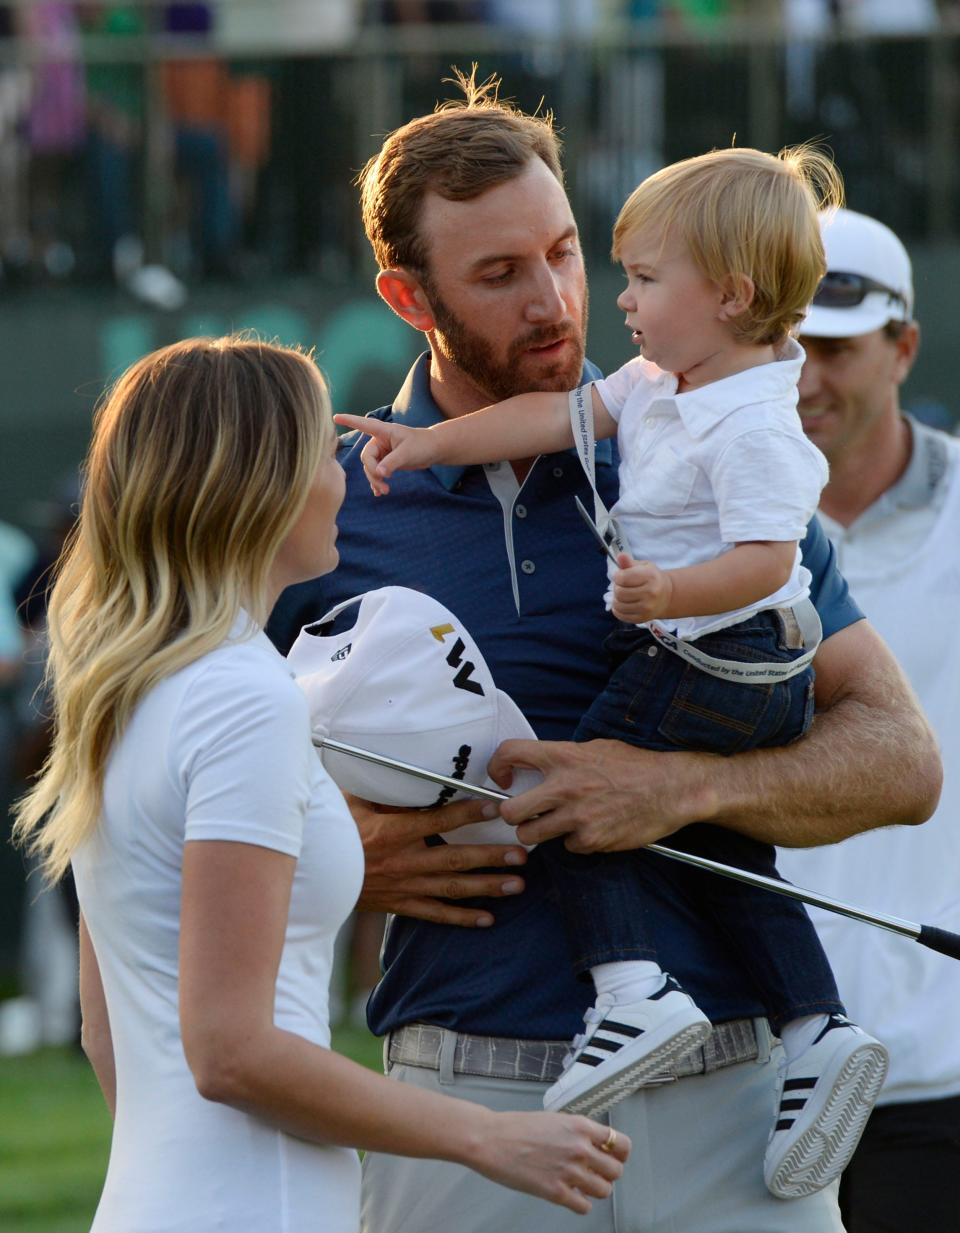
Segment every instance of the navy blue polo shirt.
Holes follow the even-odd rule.
[[[506,463],[497,468],[445,466],[393,475],[389,497],[373,498],[358,459],[365,438],[344,437],[339,455],[347,476],[347,497],[339,522],[340,565],[333,575],[287,589],[266,630],[284,653],[302,628],[339,601],[385,585],[402,585],[427,592],[451,609],[470,628],[500,687],[516,701],[541,739],[570,739],[580,717],[606,682],[607,670],[601,643],[615,623],[603,606],[607,566],[575,509],[574,494],[592,509],[590,490],[574,451],[539,457],[518,490]],[[392,919],[384,951],[385,973],[371,1000],[367,1017],[376,1035],[417,1020],[475,1034],[540,1039],[572,1038],[592,997],[592,986],[573,977],[561,921],[536,848],[524,871],[526,889],[521,896],[482,902],[496,918],[493,927],[479,930],[433,924],[400,917]],[[663,883],[651,906],[661,960],[715,1022],[763,1013],[747,973],[704,924],[676,886],[672,862],[663,861]],[[826,637],[862,617],[835,566],[833,550],[814,519],[802,549]],[[376,417],[424,427],[442,418],[429,390],[429,353],[419,357],[392,406],[372,412]],[[616,498],[616,452],[610,440],[597,445],[597,485],[608,507]],[[588,364],[584,381],[599,374]]]

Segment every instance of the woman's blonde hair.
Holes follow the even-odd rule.
[[[777,157],[748,147],[720,149],[670,165],[646,179],[632,192],[614,224],[612,256],[619,260],[625,240],[643,229],[659,235],[663,244],[681,241],[702,273],[715,283],[745,275],[754,283],[753,303],[732,322],[735,336],[743,343],[777,344],[801,322],[826,269],[818,213],[843,205],[843,179],[828,154],[808,145],[782,150]]]
[[[48,679],[52,687],[54,731],[52,751],[33,789],[17,803],[14,836],[42,856],[44,871],[53,880],[63,874],[76,847],[94,831],[99,818],[107,759],[137,704],[151,687],[220,644],[228,635],[242,608],[260,623],[268,616],[271,568],[279,548],[303,508],[318,464],[333,445],[334,433],[326,387],[312,359],[298,351],[243,337],[183,341],[152,353],[126,371],[97,408],[79,521],[60,561],[50,601]]]

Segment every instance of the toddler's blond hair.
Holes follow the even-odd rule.
[[[800,323],[826,270],[818,212],[843,205],[843,181],[830,156],[813,146],[784,148],[777,157],[751,148],[726,148],[671,164],[643,181],[631,194],[621,210],[614,227],[612,256],[619,260],[625,239],[643,229],[658,232],[662,243],[683,242],[701,273],[716,282],[747,275],[754,285],[753,303],[731,323],[738,341],[763,345],[779,343]]]

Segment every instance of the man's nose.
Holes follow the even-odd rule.
[[[561,284],[556,274],[549,266],[545,266],[536,272],[534,285],[527,303],[526,316],[529,322],[539,324],[560,321],[568,314]]]

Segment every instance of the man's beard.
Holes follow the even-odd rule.
[[[500,401],[518,394],[536,391],[568,391],[579,385],[581,380],[588,315],[588,295],[584,286],[583,309],[578,331],[576,323],[536,327],[512,342],[503,361],[499,363],[492,355],[489,343],[449,309],[432,284],[424,280],[424,286],[435,322],[434,341],[442,355],[461,370],[477,388],[493,401]],[[575,345],[568,357],[552,366],[538,369],[535,376],[528,375],[522,359],[528,348],[547,345],[568,338]]]

